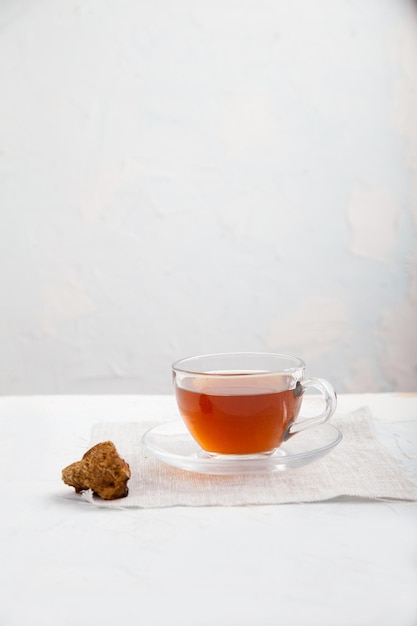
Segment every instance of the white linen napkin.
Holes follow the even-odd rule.
[[[129,493],[126,498],[110,501],[101,500],[89,491],[74,496],[99,507],[122,508],[132,507],[143,508],[182,506],[226,506],[318,502],[345,496],[361,499],[387,499],[411,501],[417,500],[417,490],[396,461],[377,439],[374,432],[371,414],[367,406],[347,415],[335,417],[331,420],[343,432],[343,441],[326,456],[308,465],[275,473],[248,475],[222,476],[193,473],[172,467],[154,458],[142,447],[141,440],[143,433],[159,422],[99,423],[93,429],[91,445],[107,440],[113,441],[120,455],[129,463],[132,475],[129,481]]]

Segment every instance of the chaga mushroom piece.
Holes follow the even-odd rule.
[[[90,489],[101,498],[105,500],[111,500],[124,497],[128,495],[128,488],[127,483],[131,475],[129,466],[119,455],[114,445],[111,441],[106,441],[98,444],[87,451],[83,456],[81,460],[70,465],[62,470],[62,478],[65,484],[74,487],[76,492],[79,493],[84,490]]]

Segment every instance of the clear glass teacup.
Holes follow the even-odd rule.
[[[174,387],[178,407],[183,420],[191,435],[206,452],[217,455],[244,455],[271,454],[289,437],[299,432],[326,422],[334,413],[337,401],[335,392],[331,384],[323,378],[305,378],[305,364],[302,359],[284,354],[241,352],[193,356],[176,361],[172,366]],[[304,392],[314,387],[324,399],[323,410],[312,417],[304,417],[300,415]]]

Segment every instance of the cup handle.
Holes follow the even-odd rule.
[[[320,378],[309,378],[304,380],[300,383],[301,387],[301,393],[304,393],[306,389],[314,388],[318,390],[325,401],[325,407],[322,413],[316,416],[309,418],[298,418],[287,428],[287,438],[308,428],[319,425],[327,421],[335,412],[337,404],[337,396],[332,386],[327,380]]]

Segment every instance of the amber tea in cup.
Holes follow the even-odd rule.
[[[227,353],[190,357],[176,361],[172,367],[175,393],[179,411],[186,426],[192,436],[207,453],[226,455],[272,454],[286,439],[298,432],[325,422],[332,416],[336,407],[336,395],[329,382],[321,378],[304,378],[305,364],[300,358],[286,355],[263,353]],[[316,388],[324,399],[324,410],[314,417],[304,418],[300,416],[304,391],[309,388]]]

